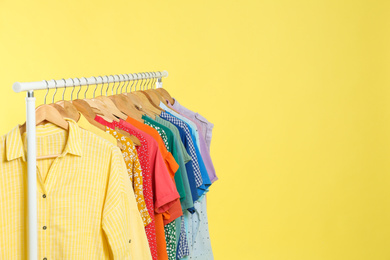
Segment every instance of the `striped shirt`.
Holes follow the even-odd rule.
[[[150,259],[150,252],[145,252],[145,258],[136,258],[144,253],[137,251],[141,244],[147,243],[142,221],[135,200],[133,191],[120,150],[109,142],[89,132],[78,127],[74,120],[68,119],[69,125],[69,131],[64,130],[51,123],[37,126],[37,156],[56,154],[61,155],[54,159],[43,159],[37,161],[37,193],[38,219],[38,259],[131,259]],[[27,177],[26,148],[26,134],[22,138],[18,126],[0,138],[0,259],[27,259],[28,237],[26,215],[27,217]]]

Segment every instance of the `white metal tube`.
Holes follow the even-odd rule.
[[[149,73],[141,73],[125,74],[121,74],[125,76],[118,75],[114,75],[117,77],[110,76],[96,77],[84,78],[80,78],[81,84],[82,85],[96,84],[107,83],[122,82],[130,80],[148,79],[153,78],[157,78],[168,77],[168,71],[161,71],[163,72]],[[13,90],[18,93],[19,92],[33,90],[41,90],[49,88],[64,88],[66,83],[66,87],[72,86],[75,82],[76,87],[80,85],[79,81],[72,81],[72,79],[67,79],[65,80],[56,80],[57,86],[53,80],[46,82],[47,81],[27,82],[15,82],[13,85]]]
[[[37,217],[37,187],[36,164],[36,145],[35,104],[35,98],[33,95],[33,91],[28,91],[26,99],[26,120],[27,142],[27,167],[28,171],[27,175],[28,181],[28,213],[29,221],[28,219],[29,227],[28,233],[29,235],[29,260],[37,260],[38,254],[38,240]]]

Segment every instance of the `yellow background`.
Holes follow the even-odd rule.
[[[15,124],[24,122],[25,114],[24,94],[15,94],[10,87],[14,81],[31,81],[160,70],[167,70],[170,74],[163,82],[166,89],[184,105],[200,113],[215,124],[211,149],[219,180],[212,188],[208,196],[209,220],[215,259],[314,260],[330,259],[335,260],[390,259],[390,125],[389,34],[390,22],[389,1],[324,1],[120,1],[22,1],[0,0],[0,81],[1,134],[8,132]],[[37,94],[37,102],[41,103],[44,92]],[[58,91],[56,101],[63,92]]]

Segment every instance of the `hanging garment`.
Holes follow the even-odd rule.
[[[211,247],[208,225],[206,202],[205,195],[204,195],[194,202],[195,208],[195,214],[191,214],[186,211],[184,215],[186,231],[187,231],[188,245],[188,252],[186,247],[178,247],[178,258],[189,259],[214,259]],[[213,166],[209,152],[210,149],[205,149],[205,138],[207,137],[209,141],[208,146],[211,141],[211,131],[214,125],[210,123],[203,117],[198,114],[191,111],[182,106],[177,103],[176,106],[171,106],[180,113],[186,114],[179,116],[175,111],[168,109],[164,104],[160,103],[160,106],[169,111],[169,114],[176,115],[178,119],[182,119],[186,122],[191,119],[197,126],[199,133],[199,128],[198,124],[203,123],[203,129],[199,135],[199,142],[202,159],[206,162],[207,166],[206,166],[209,177],[214,182],[218,179],[215,173],[214,166]],[[184,120],[185,115],[188,120]]]
[[[145,236],[143,226],[134,197],[131,185],[122,156],[118,148],[94,134],[82,129],[73,120],[67,119],[69,126],[69,131],[64,130],[51,123],[44,125],[37,126],[37,156],[60,153],[60,155],[48,164],[47,159],[39,160],[37,164],[37,175],[38,237],[38,259],[129,259],[135,249],[133,245],[140,237]],[[2,211],[0,215],[0,259],[26,259],[27,249],[27,230],[25,218],[27,212],[26,169],[26,135],[20,136],[19,126],[15,128],[1,138],[0,149],[3,160],[0,163],[0,204]]]
[[[190,117],[199,122],[202,127],[201,129],[209,150],[210,150],[210,147],[212,135],[212,131],[214,127],[214,124],[210,123],[208,120],[198,113],[192,111],[188,109],[183,106],[175,99],[173,99],[174,101],[173,105],[171,105],[175,110],[182,114]]]
[[[143,192],[143,182],[141,165],[140,165],[136,149],[131,139],[119,133],[115,130],[108,127],[106,127],[106,132],[117,139],[123,146],[123,150],[121,150],[127,169],[128,174],[131,182],[133,186],[135,197],[139,211],[143,221],[145,227],[152,221],[152,220],[149,214],[146,206],[144,197]]]
[[[206,185],[204,184],[203,183],[202,175],[199,164],[196,149],[189,129],[186,123],[167,112],[162,112],[160,116],[161,118],[166,120],[170,122],[183,131],[185,135],[185,141],[187,144],[188,150],[187,150],[190,155],[192,159],[190,163],[193,162],[192,168],[194,173],[196,185],[198,193],[198,196],[202,195],[207,189]],[[194,198],[194,193],[193,196]]]
[[[160,102],[160,106],[166,110],[168,114],[182,121],[187,127],[190,131],[192,140],[194,144],[195,150],[197,156],[201,174],[202,176],[203,184],[205,188],[206,193],[208,189],[211,184],[210,178],[203,160],[203,157],[200,152],[200,144],[198,131],[196,126],[193,122],[169,108],[167,106]],[[204,192],[200,191],[199,196],[201,196]]]

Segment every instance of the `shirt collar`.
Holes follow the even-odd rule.
[[[78,156],[82,156],[82,152],[81,139],[81,130],[75,121],[71,119],[67,118],[65,118],[66,122],[67,120],[69,124],[68,136],[66,145],[64,151],[63,156],[67,153],[69,153]]]
[[[15,127],[6,135],[6,155],[7,161],[9,161],[22,157],[23,161],[25,161],[25,156],[23,148],[23,144],[20,132],[19,125]]]
[[[19,125],[18,125],[9,132],[6,136],[6,154],[7,162],[22,157],[23,161],[26,161],[26,156],[24,151],[22,137],[20,132]],[[60,156],[64,156],[68,153],[78,156],[82,156],[81,137],[80,129],[75,121],[71,119],[65,118],[65,120],[69,122],[69,126],[67,142],[64,151]]]

